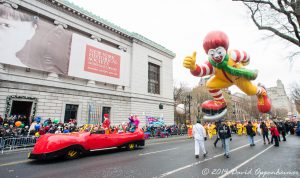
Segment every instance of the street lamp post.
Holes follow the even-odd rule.
[[[198,114],[197,120],[201,121],[200,118],[200,108],[197,104],[197,108]]]
[[[233,111],[234,115],[235,120],[237,120],[237,109],[236,102],[234,102],[234,113]]]
[[[189,120],[189,124],[191,124],[191,111],[190,113],[191,105],[191,101],[192,97],[189,93],[186,97],[185,102],[185,106],[189,105],[188,106],[188,118],[185,118]]]

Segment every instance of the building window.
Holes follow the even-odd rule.
[[[96,103],[89,103],[88,106],[88,124],[100,124],[102,119],[101,118],[101,112],[102,106],[100,104]]]
[[[31,115],[33,103],[33,101],[27,101],[17,100],[13,100],[10,114],[11,116],[15,116],[19,117],[20,116],[19,120],[26,125],[30,125],[30,123],[29,119]]]
[[[66,104],[65,112],[64,123],[68,123],[70,119],[75,119],[76,121],[77,117],[78,107],[80,105]]]
[[[152,63],[148,63],[148,93],[159,94],[160,94],[160,66],[157,65]]]
[[[111,114],[110,116],[111,108],[112,107],[103,107],[102,110],[102,124],[104,120],[104,114],[108,114],[109,116],[110,121],[111,119]]]

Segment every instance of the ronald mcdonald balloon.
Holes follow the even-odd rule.
[[[255,80],[257,76],[257,70],[250,70],[243,67],[248,65],[250,60],[249,54],[243,51],[235,50],[228,50],[229,44],[229,40],[226,34],[221,31],[212,31],[207,34],[203,42],[203,46],[208,58],[203,64],[199,65],[196,64],[196,51],[191,55],[184,58],[183,66],[188,69],[189,69],[193,76],[202,77],[211,75],[210,79],[207,81],[206,86],[213,99],[203,102],[201,105],[202,111],[205,113],[204,120],[216,120],[224,116],[227,111],[227,106],[221,90],[229,87],[233,85],[237,86],[241,90],[249,96],[256,95],[258,99],[257,107],[260,112],[265,113],[269,112],[271,108],[271,105],[267,95],[266,89],[262,86],[257,86],[251,83],[251,80]]]

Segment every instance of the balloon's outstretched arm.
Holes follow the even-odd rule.
[[[230,49],[229,54],[233,61],[237,63],[241,63],[245,66],[249,64],[250,60],[250,55],[244,51],[236,50],[231,50]]]
[[[201,77],[208,75],[210,75],[214,73],[214,69],[212,65],[209,61],[205,61],[205,63],[201,65],[200,66],[196,64],[196,52],[193,52],[192,56],[187,56],[185,57],[183,62],[183,66],[191,71],[192,75],[196,76]]]
[[[201,77],[213,74],[214,73],[214,69],[210,62],[208,61],[206,61],[201,65],[200,66],[196,64],[196,69],[192,71],[191,69],[191,71],[192,75],[196,76]]]

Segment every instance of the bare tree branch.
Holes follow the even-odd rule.
[[[251,19],[259,30],[265,30],[270,32],[281,39],[290,44],[295,45],[298,49],[300,46],[300,9],[299,0],[231,0],[235,2],[240,2],[244,4],[249,10],[249,14]],[[288,59],[291,61],[297,59],[294,57],[300,54],[300,53],[297,49]]]
[[[240,1],[246,3],[253,3],[262,4],[266,4],[270,6],[270,8],[271,8],[280,13],[289,13],[296,14],[292,11],[284,11],[280,8],[277,8],[274,4],[269,1],[255,0],[231,0],[234,1]]]
[[[251,13],[251,18],[252,20],[259,30],[267,30],[272,32],[278,36],[300,47],[300,45],[299,41],[295,39],[290,36],[286,35],[282,33],[276,29],[270,26],[268,26],[260,25],[263,23],[258,23],[256,17],[255,19],[255,15],[259,10],[258,3],[256,8],[254,11],[251,6],[246,3],[243,3],[247,6]],[[236,1],[238,0],[233,0]]]
[[[299,44],[300,38],[298,28],[297,26],[293,21],[290,13],[284,9],[284,7],[281,1],[282,0],[277,0],[277,2],[282,12],[282,13],[286,15],[289,22],[293,27],[296,38],[297,36],[298,42]]]
[[[294,100],[296,107],[297,111],[300,112],[300,85],[298,83],[294,82],[295,83],[291,84],[291,92],[292,90],[291,94],[291,98]]]

